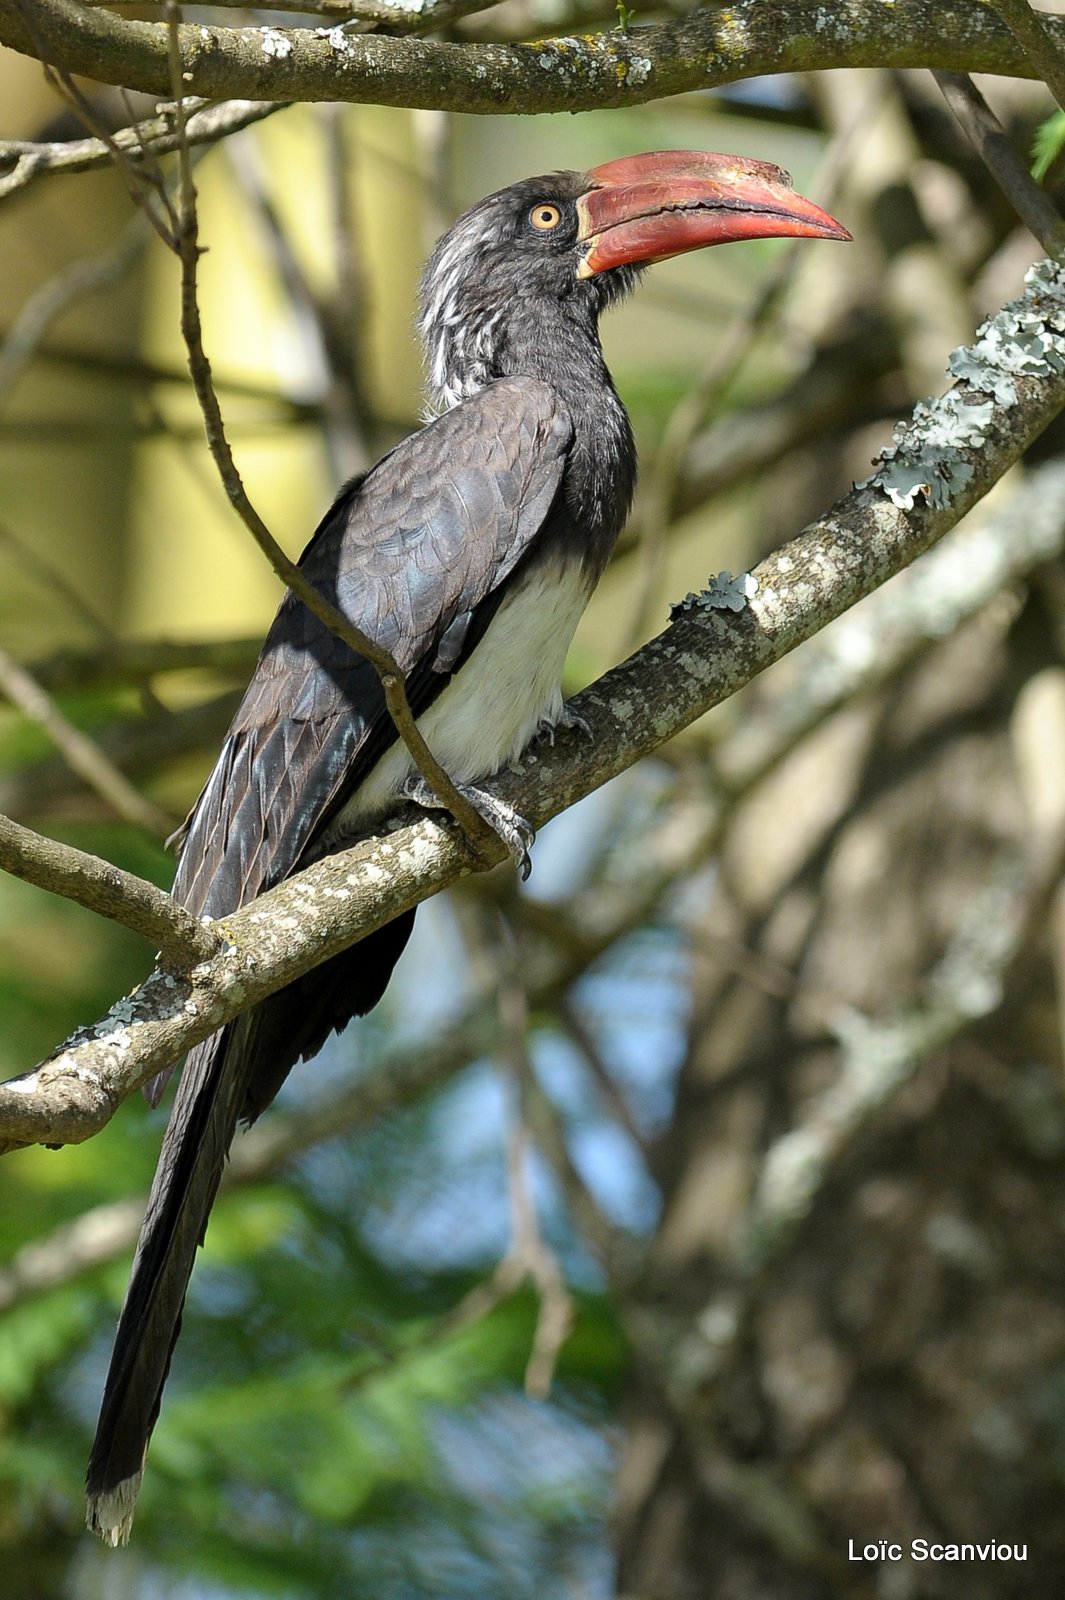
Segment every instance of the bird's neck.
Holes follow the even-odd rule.
[[[564,488],[572,514],[589,540],[588,559],[594,567],[604,566],[630,507],[636,476],[636,451],[628,418],[603,357],[596,316],[587,304],[547,300],[491,312],[481,324],[438,323],[437,337],[429,351],[431,380],[442,408],[447,410],[503,377],[532,377],[548,383],[557,392],[574,426],[574,440]]]

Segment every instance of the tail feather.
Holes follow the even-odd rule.
[[[113,1546],[128,1541],[146,1449],[156,1418],[180,1325],[182,1308],[197,1249],[202,1240],[246,1091],[241,1074],[224,1069],[233,1065],[232,1028],[227,1028],[192,1051],[185,1065],[149,1199],[119,1325],[87,1477],[87,1525]]]
[[[316,1054],[330,1033],[373,1007],[381,997],[413,926],[412,910],[267,999],[191,1051],[184,1066],[150,1195],[118,1328],[87,1477],[87,1525],[112,1546],[128,1542],[147,1448],[159,1411],[197,1248],[202,1242],[238,1120],[252,1121],[271,1102],[296,1060]]]

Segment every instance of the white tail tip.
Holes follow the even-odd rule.
[[[102,1494],[88,1496],[86,1521],[89,1529],[99,1535],[102,1540],[113,1548],[126,1545],[129,1539],[143,1473],[139,1472],[120,1482],[116,1487]]]

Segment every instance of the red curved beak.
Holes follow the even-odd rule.
[[[643,154],[611,161],[588,172],[594,187],[578,199],[579,239],[589,244],[577,272],[582,279],[624,264],[648,264],[707,246],[737,240],[779,236],[851,240],[851,233],[822,209],[793,191],[788,174],[774,165],[737,156],[699,151],[674,151]]]

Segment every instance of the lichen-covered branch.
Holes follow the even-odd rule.
[[[561,741],[555,749],[530,751],[517,771],[504,774],[491,787],[538,826],[632,765],[906,566],[960,520],[1065,405],[1065,273],[1048,262],[1031,270],[1025,294],[984,325],[974,345],[951,358],[958,381],[945,397],[919,407],[914,422],[900,433],[880,472],[756,568],[754,597],[741,612],[721,611],[691,596],[665,632],[578,697],[575,707],[592,728],[594,743]],[[234,1015],[480,865],[455,827],[424,818],[414,825],[321,861],[222,922],[226,950],[181,977],[157,972],[91,1029],[80,1031],[35,1071],[0,1088],[0,1144],[74,1142],[88,1137],[105,1123],[127,1093]]]
[[[893,0],[852,0],[829,6],[821,0],[739,0],[736,4],[645,27],[514,44],[460,44],[352,33],[344,28],[227,28],[185,24],[180,31],[181,76],[189,94],[212,99],[347,101],[492,114],[594,109],[629,105],[762,75],[850,67],[921,67],[1034,76],[1032,62],[995,11],[979,0]],[[0,0],[0,43],[88,77],[168,97],[171,92],[166,26],[78,6],[74,0]],[[1065,20],[1045,18],[1048,37],[1065,42]]]

